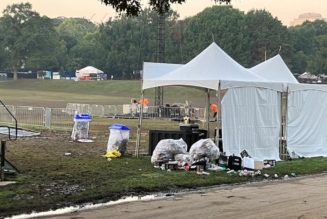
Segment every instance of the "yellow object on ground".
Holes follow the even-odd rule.
[[[110,150],[112,151],[107,151],[107,152],[104,156],[104,157],[109,158],[114,158],[121,157],[121,153],[117,150]]]

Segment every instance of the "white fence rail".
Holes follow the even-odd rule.
[[[139,116],[140,112],[140,106],[133,112],[130,105],[104,105],[86,104],[70,103],[64,108],[48,108],[42,107],[20,106],[7,106],[8,108],[16,118],[19,124],[22,125],[36,126],[49,128],[70,129],[73,127],[73,115],[77,113],[88,113],[95,117],[125,118],[134,118]],[[147,119],[159,119],[182,120],[186,115],[192,120],[205,121],[205,108],[185,107],[168,107],[146,106],[143,110],[143,117]],[[12,118],[10,116],[3,107],[0,107],[0,124],[13,124]]]

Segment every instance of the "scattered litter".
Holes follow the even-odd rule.
[[[263,161],[252,159],[254,158],[244,157],[243,160],[243,167],[248,169],[257,170],[262,170],[264,166],[264,165]]]
[[[236,173],[235,170],[231,170],[227,171],[227,174],[235,174]]]
[[[231,156],[229,156],[228,161],[228,168],[237,171],[242,169],[242,161],[241,157],[240,157],[233,155]]]
[[[285,174],[284,179],[288,179],[289,177],[290,176],[286,175]]]
[[[276,166],[276,160],[264,160],[263,162],[265,166],[268,165],[271,167]]]
[[[247,157],[251,158],[251,157],[245,149],[240,153],[240,154],[242,158]]]
[[[274,178],[278,178],[278,174],[274,174]]]
[[[63,154],[66,156],[71,156],[73,154],[69,152],[67,152]]]
[[[265,164],[263,168],[270,168],[272,166],[269,164]]]
[[[95,142],[93,140],[89,139],[79,139],[76,141],[84,143],[90,143]]]
[[[117,150],[114,150],[106,152],[105,156],[104,154],[103,156],[107,158],[116,158],[121,157],[121,153]]]
[[[265,179],[266,178],[269,178],[269,174],[264,174]]]
[[[296,174],[295,173],[291,173],[292,178],[293,177],[296,177]]]

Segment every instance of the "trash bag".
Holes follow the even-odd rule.
[[[186,154],[187,152],[187,145],[183,139],[182,138],[178,140],[170,139],[164,139],[160,141],[159,142],[155,148],[152,155],[151,159],[151,163],[164,162],[166,162],[170,160],[174,160],[174,156],[177,154]]]
[[[192,164],[193,160],[192,162],[192,156],[191,158],[190,154],[186,153],[187,154],[176,154],[174,157],[175,161],[181,162],[182,164],[189,163],[187,164]]]
[[[107,151],[105,155],[104,156],[104,157],[109,158],[116,158],[121,157],[122,154],[121,154],[119,150],[113,150],[111,151]]]
[[[219,149],[211,139],[200,139],[200,140],[194,143],[191,147],[189,152],[193,160],[196,161],[202,158],[208,157],[209,161],[213,161],[219,158]]]
[[[109,127],[110,133],[107,145],[107,152],[109,152],[113,150],[117,150],[123,155],[126,153],[129,139],[130,131],[129,127],[126,126],[122,124],[115,123],[110,126]]]

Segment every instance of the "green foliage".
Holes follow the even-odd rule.
[[[327,22],[322,20],[318,20],[313,22],[305,22],[304,24],[289,28],[290,33],[292,38],[294,58],[292,61],[293,63],[291,71],[296,72],[301,72],[308,71],[317,74],[317,69],[319,72],[326,73],[326,69],[324,70],[320,67],[316,68],[315,65],[318,63],[315,63],[315,58],[319,62],[324,61],[319,59],[323,59],[322,52],[324,45],[322,38],[327,35]],[[318,64],[320,66],[322,64]]]
[[[60,71],[62,76],[66,72],[74,73],[76,69],[91,65],[103,70],[110,76],[114,75],[114,79],[138,79],[140,71],[143,67],[143,62],[154,62],[159,61],[158,48],[158,15],[156,11],[148,9],[140,11],[137,17],[123,15],[104,23],[97,25],[84,18],[59,18],[51,19],[44,17],[33,11],[30,3],[9,5],[0,19],[0,69],[15,72],[23,67],[30,71],[47,70]],[[186,63],[214,41],[233,58],[246,67],[251,67],[280,53],[293,72],[300,73],[307,71],[314,73],[326,73],[324,52],[325,48],[324,38],[327,34],[327,21],[306,22],[302,25],[288,28],[282,25],[280,21],[265,10],[257,10],[251,11],[246,14],[229,6],[213,6],[194,16],[180,21],[176,12],[169,11],[165,13],[164,33],[165,49],[165,63]]]
[[[8,65],[14,73],[14,77],[17,78],[17,70],[21,68],[38,69],[55,69],[59,63],[57,59],[63,52],[63,49],[60,45],[58,36],[52,25],[51,20],[45,17],[40,17],[38,13],[33,11],[30,3],[22,3],[20,4],[14,4],[8,7],[4,10],[3,15],[0,20],[0,50],[5,52],[3,53],[7,58]]]
[[[250,67],[258,64],[266,59],[273,57],[279,53],[288,61],[292,51],[291,52],[290,38],[287,29],[277,18],[273,18],[271,14],[264,10],[252,10],[246,14],[245,29],[246,41],[248,45],[247,50],[249,54],[247,62],[249,68]]]
[[[98,47],[102,54],[101,58],[100,58],[104,66],[104,70],[115,78],[124,79],[135,79],[135,73],[142,69],[143,61],[150,61],[155,62],[157,59],[156,44],[157,46],[157,29],[158,17],[156,13],[147,9],[143,11],[139,16],[134,18],[123,16],[119,19],[115,20],[110,20],[105,24],[100,25],[99,36],[98,41],[99,45]],[[166,44],[168,49],[166,51],[166,57],[171,57],[175,57],[174,45],[175,41],[172,37],[173,35],[169,27],[177,25],[176,24],[177,15],[171,11],[167,16],[165,25],[166,29]],[[173,61],[171,58],[167,61]]]
[[[121,13],[125,12],[127,16],[136,16],[142,13],[141,1],[139,0],[132,0],[134,1],[126,0],[101,0],[101,3],[102,2],[113,7],[117,12]],[[159,14],[164,14],[170,11],[170,5],[174,3],[178,3],[181,4],[185,2],[185,0],[150,0],[149,3],[150,8],[154,10]],[[227,4],[231,2],[231,0],[213,0],[216,2],[223,3],[227,3]]]
[[[327,35],[322,35],[318,37],[316,37],[317,47],[317,48],[314,53],[310,56],[308,64],[308,70],[311,72],[318,74],[322,74],[327,72]]]
[[[245,17],[244,13],[238,10],[228,6],[214,6],[205,10],[197,15],[191,18],[185,27],[183,39],[183,48],[184,56],[187,61],[194,57],[214,41],[219,45],[230,55],[240,62],[244,63],[247,56],[246,52],[247,43],[239,43],[244,42],[245,36],[244,29],[245,25],[244,21]]]

